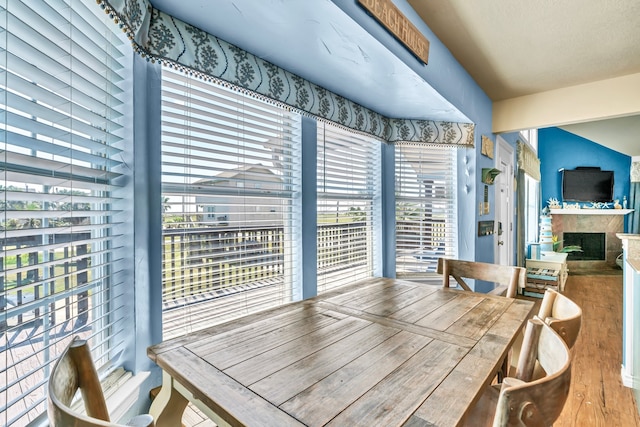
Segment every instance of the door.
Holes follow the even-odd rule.
[[[497,176],[495,182],[495,210],[496,214],[495,219],[496,223],[495,228],[497,231],[495,235],[495,262],[502,265],[513,265],[514,208],[514,148],[509,145],[504,139],[499,136],[497,138],[496,163],[495,167],[501,171]]]

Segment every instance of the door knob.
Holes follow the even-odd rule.
[[[504,243],[504,241],[498,241],[498,245],[503,245]]]

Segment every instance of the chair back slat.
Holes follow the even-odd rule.
[[[540,319],[530,319],[527,325],[527,329],[540,329],[536,347],[532,345],[523,346],[534,352],[537,362],[547,374],[539,379],[528,382],[507,378],[502,384],[494,418],[493,427],[522,426],[550,426],[559,416],[562,411],[568,396],[571,379],[571,358],[568,347],[562,338],[549,326]],[[526,338],[535,339],[535,334],[525,334]],[[529,356],[521,354],[521,358]]]
[[[105,421],[110,421],[106,403],[99,378],[92,359],[88,343],[84,340],[77,339],[72,342],[68,349],[67,355],[74,365],[77,372],[78,386],[81,392],[86,410],[88,416]]]
[[[549,289],[547,289],[543,298],[543,302],[537,315],[548,324],[562,337],[569,348],[571,349],[577,339],[581,326],[582,309],[576,303],[559,292]]]
[[[464,282],[463,278],[486,281],[494,283],[496,287],[504,291],[506,297],[514,298],[517,294],[518,288],[524,286],[526,271],[523,267],[500,265],[496,264],[479,262],[440,258],[438,261],[437,272],[442,275],[444,287],[450,287],[450,276],[454,278],[463,289],[467,290],[471,290],[469,286]]]
[[[51,372],[48,385],[48,408],[49,426],[54,427],[125,427],[124,425],[113,423],[109,421],[108,411],[99,378],[92,360],[88,343],[84,340],[75,337],[55,364]],[[71,405],[78,389],[80,389],[85,409],[86,415],[73,410]],[[148,415],[135,417],[136,421],[141,420],[143,424],[127,424],[153,427],[154,419]]]

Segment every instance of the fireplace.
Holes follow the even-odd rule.
[[[567,266],[570,271],[577,271],[583,269],[615,269],[619,269],[616,263],[616,258],[622,251],[622,244],[615,234],[623,232],[624,224],[624,215],[631,211],[620,209],[581,209],[577,210],[569,209],[552,209],[552,232],[564,246],[573,244],[581,246],[586,252],[570,253],[567,258]],[[571,240],[574,233],[579,238],[586,237],[588,242]],[[588,240],[595,240],[594,244]],[[597,237],[593,235],[601,235]]]
[[[567,259],[569,261],[587,261],[606,260],[606,233],[578,232],[563,232],[563,246],[580,246],[582,250],[581,252],[569,252]]]

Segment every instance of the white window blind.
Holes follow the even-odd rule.
[[[114,209],[118,202],[116,180],[120,171],[119,154],[124,147],[125,130],[121,123],[125,108],[121,83],[125,77],[124,54],[131,48],[121,40],[121,32],[94,3],[77,0],[38,1],[0,0],[0,89],[1,194],[0,318],[0,425],[23,426],[46,411],[46,384],[52,364],[75,334],[90,341],[97,368],[105,368],[121,351],[129,309],[125,310],[121,296],[123,284],[114,277],[123,256],[118,250],[116,227],[121,219]]]
[[[371,137],[362,135],[328,124],[319,122],[318,127],[318,170],[317,174],[318,190],[317,250],[318,264],[318,294],[337,287],[380,274],[381,258],[381,250],[379,242],[381,230],[381,142]]]
[[[436,271],[437,259],[441,257],[457,258],[456,147],[409,143],[397,143],[395,147],[396,205],[396,277],[418,277]]]
[[[291,301],[295,279],[299,237],[298,207],[300,175],[300,117],[280,107],[258,100],[235,91],[164,68],[162,90],[162,191],[164,203],[163,226],[163,326],[164,338],[175,336],[232,318]]]

